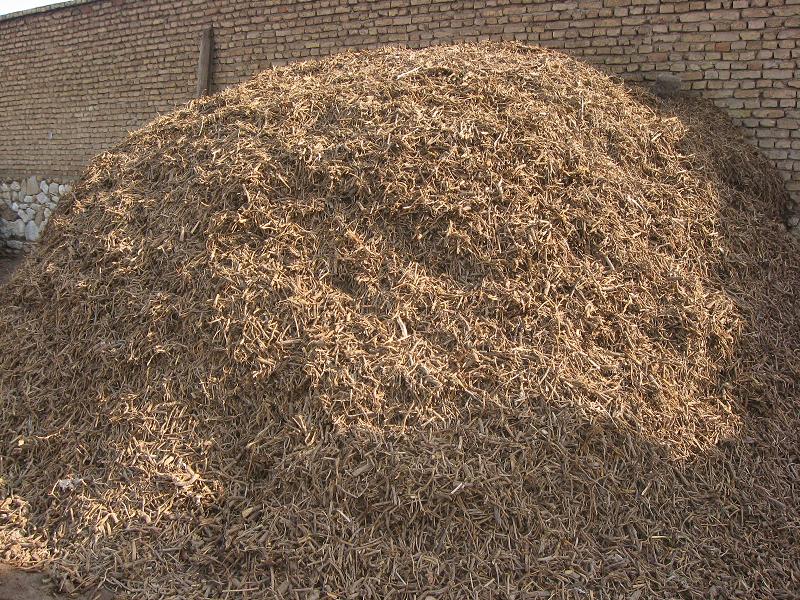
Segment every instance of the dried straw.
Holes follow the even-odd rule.
[[[47,566],[67,590],[108,586],[130,598],[796,598],[800,585],[799,506],[800,260],[779,216],[787,196],[777,173],[711,105],[695,100],[659,100],[559,53],[516,45],[481,44],[421,50],[383,49],[283,67],[158,119],[94,160],[37,251],[0,294],[0,559],[25,567]]]

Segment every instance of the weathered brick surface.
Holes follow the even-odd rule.
[[[457,40],[517,39],[567,51],[627,77],[653,79],[664,72],[680,76],[686,89],[696,90],[728,110],[783,172],[796,198],[800,193],[800,113],[798,109],[800,38],[800,0],[734,0],[661,2],[654,0],[600,0],[548,2],[516,0],[98,0],[0,21],[0,180],[36,174],[58,177],[74,177],[93,154],[114,144],[127,132],[192,97],[195,83],[199,34],[205,26],[214,25],[215,47],[213,84],[216,89],[241,81],[260,69],[302,58],[321,56],[343,49],[395,44],[417,47]]]

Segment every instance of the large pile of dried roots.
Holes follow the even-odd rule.
[[[93,161],[38,250],[0,294],[0,561],[49,569],[66,590],[107,586],[133,598],[760,598],[795,598],[800,588],[800,257],[780,218],[787,196],[775,171],[714,108],[700,101],[658,99],[558,53],[515,45],[475,45],[348,54],[263,72],[249,82],[165,115]]]

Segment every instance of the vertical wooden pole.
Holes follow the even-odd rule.
[[[200,52],[197,76],[197,86],[196,95],[198,98],[209,94],[211,75],[211,64],[213,40],[213,27],[208,27],[203,31],[200,43]]]

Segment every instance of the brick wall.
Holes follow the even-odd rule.
[[[199,34],[207,25],[214,25],[214,89],[241,81],[260,69],[300,58],[320,56],[345,48],[364,48],[390,43],[416,47],[455,40],[516,39],[565,50],[626,76],[648,79],[670,72],[681,77],[685,89],[697,90],[730,112],[782,171],[795,198],[800,197],[800,131],[798,127],[800,0],[741,0],[678,2],[603,0],[548,2],[524,0],[78,0],[55,9],[0,20],[0,179],[21,179],[32,174],[64,178],[75,176],[93,154],[112,145],[128,131],[194,96]]]

